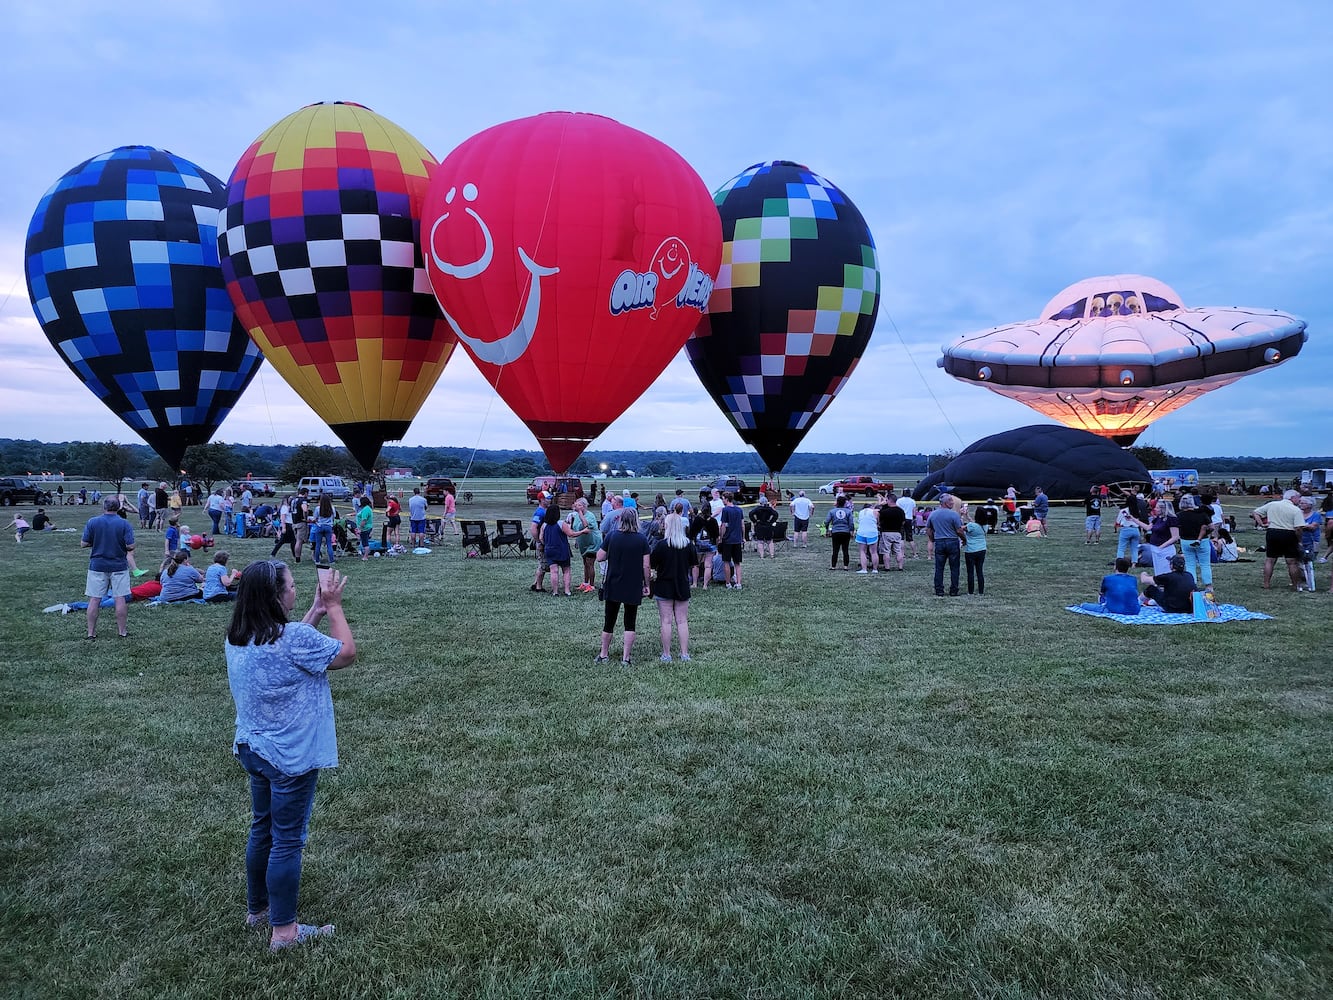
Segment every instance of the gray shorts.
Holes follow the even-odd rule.
[[[89,570],[87,574],[85,593],[90,598],[101,598],[109,595],[115,597],[129,597],[131,588],[129,570],[110,572]]]
[[[904,549],[904,540],[901,532],[881,532],[879,536],[878,550],[880,554],[889,558],[902,558]]]

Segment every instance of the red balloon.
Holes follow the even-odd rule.
[[[196,534],[191,536],[189,544],[192,549],[197,550],[201,549],[204,545],[204,538],[200,535]]]
[[[647,389],[686,342],[708,302],[721,257],[721,222],[705,183],[683,158],[660,141],[605,117],[557,111],[501,124],[471,137],[446,157],[432,178],[422,213],[423,256],[431,284],[449,325],[488,381],[537,437],[555,472],[563,473],[595,438]]]

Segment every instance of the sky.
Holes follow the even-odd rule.
[[[65,172],[92,155],[133,143],[168,149],[226,180],[243,150],[275,121],[314,101],[354,100],[395,121],[440,158],[471,135],[498,123],[550,110],[598,112],[652,135],[681,153],[711,190],[759,160],[800,161],[843,189],[864,215],[878,247],[883,289],[874,335],[854,375],[802,443],[799,452],[941,452],[1009,427],[1049,421],[1018,403],[951,378],[935,366],[943,346],[963,334],[1034,317],[1057,291],[1089,275],[1146,273],[1177,289],[1186,305],[1237,305],[1284,310],[1308,321],[1309,339],[1298,358],[1219,390],[1158,421],[1138,440],[1177,455],[1328,455],[1333,361],[1333,119],[1326,94],[1333,78],[1333,7],[1304,0],[1181,0],[1175,3],[1019,4],[766,3],[577,4],[397,2],[110,4],[8,5],[0,17],[0,191],[0,437],[138,442],[62,362],[34,318],[23,277],[25,232],[41,195]],[[699,383],[682,350],[652,387],[593,443],[591,450],[742,450],[746,447]],[[457,349],[402,444],[536,449],[532,435]],[[265,365],[214,438],[241,444],[339,443],[272,368]]]

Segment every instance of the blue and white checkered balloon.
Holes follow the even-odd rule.
[[[149,147],[129,146],[95,156],[67,172],[42,196],[29,226],[25,251],[27,284],[34,311],[52,345],[88,388],[174,468],[189,446],[208,442],[255,374],[261,355],[237,320],[223,281],[215,244],[219,213],[227,201],[223,182],[181,157]]]

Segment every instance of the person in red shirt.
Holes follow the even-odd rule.
[[[401,507],[399,502],[392,494],[387,497],[386,510],[387,541],[392,545],[400,545],[399,527],[401,523]]]

